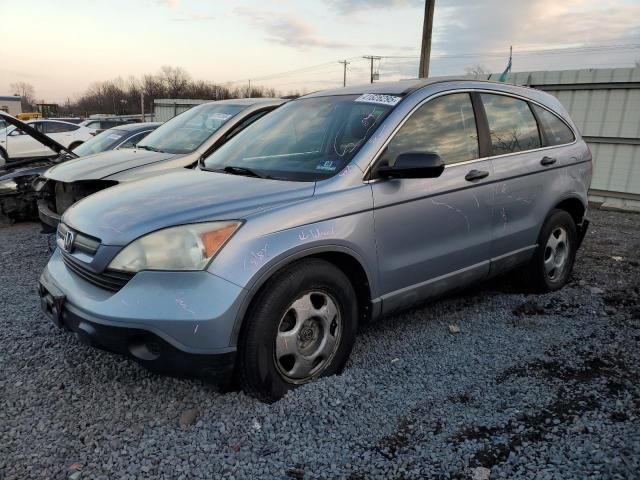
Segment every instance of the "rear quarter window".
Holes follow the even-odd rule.
[[[533,111],[534,110],[539,121],[541,130],[544,132],[545,145],[550,146],[561,145],[571,143],[576,139],[572,131],[558,116],[546,109],[532,104]]]

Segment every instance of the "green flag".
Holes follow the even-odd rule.
[[[512,65],[512,49],[510,46],[510,53],[509,60],[507,66],[501,75],[500,74],[499,81],[504,83],[507,79],[508,75],[511,71]]]

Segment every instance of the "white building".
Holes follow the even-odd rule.
[[[21,105],[21,96],[0,96],[0,110],[4,111],[14,116],[22,112]]]

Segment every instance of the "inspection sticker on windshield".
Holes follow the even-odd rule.
[[[327,161],[323,161],[318,164],[315,168],[317,169],[315,170],[334,171],[337,169],[337,161],[328,160]]]
[[[395,106],[403,97],[389,95],[379,94],[372,94],[364,94],[357,98],[355,102],[375,103],[384,105]]]
[[[116,140],[120,139],[122,136],[123,135],[111,134],[108,137],[109,139]]]

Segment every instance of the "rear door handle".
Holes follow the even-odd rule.
[[[490,175],[488,171],[474,170],[476,169],[469,171],[465,177],[466,181],[473,181],[485,178]]]
[[[546,166],[554,164],[557,160],[556,159],[551,157],[546,156],[544,157],[543,157],[541,161],[540,160],[541,165]]]

